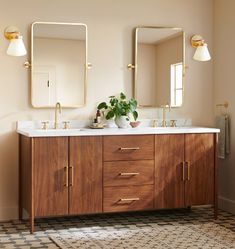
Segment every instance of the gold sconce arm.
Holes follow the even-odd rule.
[[[127,67],[129,70],[132,70],[136,68],[137,67],[133,64],[128,64]]]

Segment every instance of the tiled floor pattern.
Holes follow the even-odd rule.
[[[73,239],[77,236],[89,235],[91,239],[93,234],[97,237],[110,235],[111,233],[120,238],[124,237],[128,238],[128,233],[130,236],[129,238],[134,237],[136,231],[141,229],[142,234],[139,238],[139,243],[134,242],[127,246],[119,241],[117,245],[111,244],[104,245],[99,244],[91,245],[86,240],[85,247],[69,247],[72,248],[85,248],[92,249],[105,248],[110,249],[115,248],[119,249],[130,248],[135,249],[139,248],[143,249],[158,248],[166,249],[171,248],[203,248],[219,248],[224,249],[231,248],[235,248],[235,216],[224,211],[220,211],[217,221],[213,219],[213,210],[209,208],[195,208],[190,211],[186,210],[159,211],[113,214],[109,214],[86,216],[79,216],[75,217],[42,219],[36,221],[36,232],[30,236],[28,223],[24,221],[12,221],[0,223],[0,248],[58,248],[56,244],[51,241],[50,236],[58,237],[67,236]],[[158,236],[150,231],[154,225],[159,231]],[[208,247],[209,242],[214,243],[214,247]],[[190,243],[186,242],[188,238],[191,238]],[[200,233],[202,225],[204,233]],[[156,247],[156,241],[158,242]]]

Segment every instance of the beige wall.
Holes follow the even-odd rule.
[[[20,120],[36,120],[53,118],[53,110],[36,110],[30,107],[29,84],[29,72],[21,66],[27,58],[6,56],[6,50],[8,43],[4,38],[3,31],[7,25],[15,25],[19,27],[26,42],[26,46],[30,48],[30,24],[35,21],[82,22],[88,24],[88,60],[93,64],[93,68],[89,71],[89,79],[87,105],[84,109],[64,110],[62,118],[71,119],[87,119],[94,115],[95,107],[98,102],[113,94],[123,91],[130,96],[132,91],[132,73],[125,67],[129,63],[133,63],[133,29],[138,25],[153,25],[182,27],[186,33],[186,62],[188,67],[186,81],[184,106],[178,110],[172,110],[171,117],[192,117],[194,125],[211,125],[213,121],[213,101],[212,62],[200,63],[192,60],[194,50],[190,47],[189,38],[196,33],[203,35],[206,39],[209,47],[212,47],[212,4],[213,0],[117,0],[67,0],[23,0],[19,1],[10,0],[1,2],[0,43],[0,143],[0,219],[17,218],[18,180],[18,139],[15,130],[15,121]],[[155,117],[161,113],[154,109],[140,110],[141,117]]]
[[[235,65],[234,61],[235,55],[235,51],[234,47],[235,41],[235,34],[234,30],[235,24],[235,17],[234,13],[235,7],[235,0],[215,0],[214,13],[214,72],[215,94],[215,103],[223,103],[226,99],[229,103],[228,113],[230,113],[231,121],[231,154],[224,160],[219,160],[219,203],[222,208],[231,212],[235,213],[235,143],[235,124],[233,121],[235,114]]]

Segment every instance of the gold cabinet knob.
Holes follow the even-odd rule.
[[[69,129],[70,127],[69,126],[70,122],[68,121],[63,121],[64,127],[63,125],[63,129]]]

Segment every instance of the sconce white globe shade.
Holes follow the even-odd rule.
[[[27,54],[27,52],[25,46],[23,42],[22,36],[19,36],[19,37],[15,39],[11,39],[10,42],[10,43],[7,50],[7,54],[13,56],[22,56]]]
[[[211,58],[210,54],[208,50],[207,45],[205,42],[203,45],[197,47],[197,48],[193,57],[194,60],[201,61],[209,61]]]

